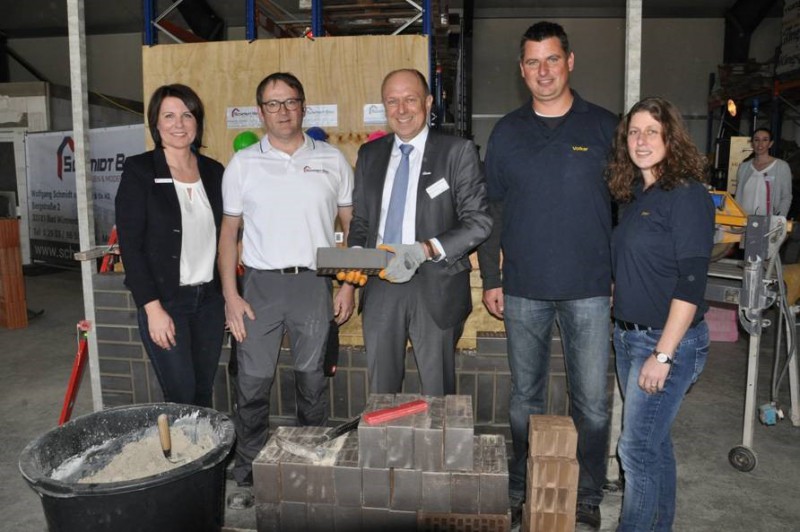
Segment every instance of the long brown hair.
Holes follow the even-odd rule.
[[[629,202],[633,197],[634,186],[642,179],[641,170],[633,163],[628,152],[627,138],[631,117],[640,112],[647,112],[662,125],[662,136],[666,149],[665,158],[652,169],[659,186],[665,190],[670,190],[690,179],[702,182],[708,181],[706,158],[698,150],[692,140],[677,108],[671,102],[659,97],[649,97],[637,102],[620,122],[615,133],[611,160],[606,170],[607,181],[612,196],[620,203]]]

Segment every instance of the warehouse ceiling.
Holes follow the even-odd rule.
[[[579,17],[586,18],[625,17],[625,0],[474,0],[475,18],[490,18],[526,17],[533,18],[562,18]],[[66,0],[0,0],[0,34],[10,39],[67,35],[66,11]],[[141,32],[143,28],[143,0],[83,0],[87,34],[130,33]],[[692,18],[723,17],[737,0],[645,0],[643,9],[645,18]],[[245,0],[206,0],[210,7],[231,27],[245,26]],[[290,16],[309,19],[309,10],[300,10],[301,4],[310,5],[311,0],[272,0],[268,3],[279,6]],[[322,0],[323,5],[347,5],[362,7],[365,11],[380,3],[361,0]],[[463,0],[439,0],[439,4],[448,5],[451,11],[459,11]],[[781,16],[781,2],[776,2],[770,16]],[[157,2],[161,12],[171,4],[171,0],[161,0]]]

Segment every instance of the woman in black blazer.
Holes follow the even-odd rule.
[[[221,351],[224,329],[224,305],[216,267],[217,245],[222,214],[221,186],[223,165],[198,153],[202,142],[204,112],[201,100],[192,89],[184,85],[174,84],[158,88],[151,97],[147,114],[148,124],[155,146],[155,150],[127,158],[125,162],[115,202],[117,231],[126,274],[125,283],[132,293],[137,308],[140,334],[162,389],[166,401],[212,407],[212,389]]]

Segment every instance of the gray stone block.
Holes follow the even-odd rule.
[[[130,376],[114,376],[101,374],[100,377],[101,383],[101,387],[103,390],[132,393],[133,389],[132,384],[132,380]]]
[[[281,532],[308,532],[307,528],[308,524],[307,513],[307,503],[283,501],[280,504],[280,528]]]
[[[334,504],[325,504],[309,503],[307,510],[307,532],[329,532],[333,527],[331,526],[334,521]]]
[[[444,513],[449,513],[451,508],[450,501],[450,472],[422,471],[422,495],[420,509],[427,512]]]
[[[476,423],[488,425],[493,424],[494,418],[494,406],[495,402],[494,383],[494,374],[477,374],[476,408]],[[508,410],[508,403],[504,407]]]
[[[387,423],[386,433],[387,439],[387,454],[386,463],[387,467],[402,468],[410,469],[415,467],[414,452],[414,426],[417,414],[396,419]],[[394,401],[395,406],[411,401],[417,400],[421,396],[414,394],[396,394]]]
[[[316,504],[331,504],[335,502],[334,481],[334,470],[333,466],[327,465],[307,464],[307,484],[308,502]]]
[[[135,359],[140,360],[146,358],[146,353],[142,345],[137,339],[136,343],[108,342],[99,342],[98,348],[103,358],[123,360]]]
[[[124,326],[133,327],[138,326],[137,311],[130,309],[98,309],[96,312],[96,321],[98,324]]]
[[[351,417],[361,413],[365,409],[367,394],[367,381],[366,370],[356,369],[348,370],[350,383],[350,414],[346,417]]]
[[[414,456],[415,468],[425,471],[443,471],[443,438],[444,416],[444,397],[424,397],[428,403],[428,411],[415,415],[414,424]]]
[[[481,455],[480,474],[480,514],[498,514],[506,512],[509,504],[507,487],[508,483],[508,465],[505,438],[501,435],[480,435],[480,443]]]
[[[362,521],[362,508],[359,506],[355,507],[335,505],[334,510],[334,514],[333,527],[336,532],[359,532],[363,530]]]
[[[298,502],[307,503],[307,467],[305,463],[280,462],[281,482],[281,500],[289,502]]]
[[[388,527],[383,527],[384,530],[409,532],[417,530],[417,511],[406,511],[390,510],[388,516],[387,523]]]
[[[279,532],[282,530],[280,524],[280,505],[276,503],[256,503],[256,520],[257,532]]]
[[[389,517],[389,510],[386,508],[382,508],[362,507],[362,529],[366,532],[379,532],[387,529],[387,521]]]
[[[94,274],[93,277],[92,286],[95,291],[116,291],[127,292],[127,289],[124,285],[124,273],[112,272],[107,273],[102,273]]]
[[[95,304],[97,308],[105,308],[128,309],[129,308],[129,295],[127,292],[115,291],[112,292],[108,291],[94,291]]]
[[[359,423],[358,430],[359,463],[362,467],[377,468],[385,468],[387,465],[387,424],[385,423],[374,425],[369,425],[363,420]],[[371,394],[368,399],[364,411],[365,413],[393,406],[394,398],[392,394]]]
[[[101,357],[99,359],[100,370],[101,374],[109,375],[110,374],[121,376],[130,375],[131,371],[130,365],[130,361],[125,359],[120,359]]]
[[[135,403],[145,403],[150,402],[149,384],[147,376],[147,363],[142,360],[135,360],[130,362],[132,379],[133,393],[133,399]]]
[[[137,342],[140,337],[131,335],[131,329],[127,327],[111,326],[107,326],[98,323],[95,329],[97,337],[99,343],[108,342],[130,342],[133,337]],[[99,348],[102,354],[104,349],[101,345]]]
[[[444,469],[454,471],[469,471],[473,469],[474,456],[473,449],[474,423],[472,411],[472,402],[470,396],[450,395],[445,397],[444,448],[443,456],[444,464]]]
[[[281,473],[280,462],[283,455],[283,452],[273,437],[257,456],[254,460],[252,465],[253,473],[253,493],[256,503],[273,503],[278,504],[281,500]]]
[[[363,506],[373,508],[389,508],[390,498],[390,469],[386,468],[365,468],[362,468],[362,492]]]
[[[477,331],[476,340],[477,353],[480,355],[489,355],[493,354],[500,355],[507,355],[507,339],[505,333],[500,331]]]
[[[479,513],[480,485],[480,474],[474,472],[453,472],[451,475],[451,484],[450,488],[451,500],[451,512],[455,513],[474,514]]]
[[[419,508],[422,489],[422,471],[418,469],[391,469],[391,495],[390,508],[394,510],[415,511]]]
[[[358,464],[358,449],[343,449],[338,454],[336,463],[333,468],[335,501],[337,505],[342,506],[360,507],[362,504],[362,471]]]

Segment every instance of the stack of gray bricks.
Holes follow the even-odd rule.
[[[253,464],[258,531],[343,531],[484,530],[501,532],[509,530],[507,489],[508,477],[505,440],[502,435],[474,435],[471,396],[425,397],[406,394],[375,394],[368,397],[365,413],[422,398],[428,402],[428,411],[381,424],[369,425],[362,420],[357,432],[338,440],[337,447],[323,458],[314,461],[288,453],[277,444],[276,437],[271,438]],[[300,442],[326,430],[318,427],[280,427],[277,434]],[[462,525],[447,523],[456,518]]]

